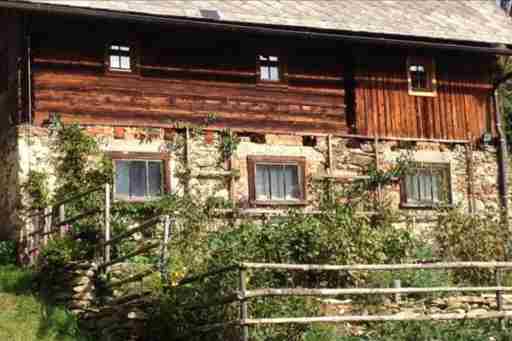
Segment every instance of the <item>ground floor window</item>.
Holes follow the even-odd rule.
[[[267,203],[285,204],[299,203],[305,201],[304,170],[305,162],[304,158],[268,157],[249,157],[248,161],[249,169],[249,184],[251,201],[264,204]]]
[[[442,205],[450,205],[452,200],[451,197],[450,172],[449,164],[437,164],[417,163],[412,169],[404,178],[402,184],[402,205],[413,207],[432,207]]]
[[[127,154],[125,155],[117,155],[113,160],[115,172],[115,198],[121,200],[132,200],[136,201],[149,199],[161,196],[166,191],[166,170],[167,164],[166,160],[158,157],[158,155],[143,155],[145,156],[134,154]]]

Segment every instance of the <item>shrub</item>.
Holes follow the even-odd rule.
[[[0,265],[4,265],[15,264],[16,262],[16,243],[17,242],[8,240],[9,241],[0,241]]]
[[[500,214],[495,210],[489,208],[484,216],[478,215],[468,215],[458,209],[454,209],[445,212],[446,214],[440,216],[439,226],[433,229],[433,236],[439,257],[447,261],[499,261],[505,259],[506,251],[506,239],[505,230],[500,221]],[[462,270],[454,272],[458,281],[464,283],[477,284],[488,283],[493,279],[493,275],[490,271],[474,270]]]

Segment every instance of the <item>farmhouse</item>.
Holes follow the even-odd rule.
[[[500,72],[499,57],[512,55],[512,19],[493,1],[438,0],[242,1],[145,1],[1,0],[0,5],[0,159],[0,238],[14,238],[20,231],[20,204],[24,203],[22,186],[31,170],[52,171],[49,130],[58,118],[63,124],[78,123],[99,140],[102,148],[112,159],[115,169],[114,200],[145,201],[169,191],[197,191],[201,196],[229,199],[245,210],[261,211],[294,208],[314,211],[316,198],[313,189],[317,182],[345,183],[364,176],[369,165],[386,168],[407,151],[415,164],[414,172],[395,182],[389,195],[396,207],[415,214],[431,213],[439,204],[458,205],[469,211],[507,204],[506,173],[501,166],[506,154],[496,94]],[[179,138],[185,144],[186,156],[182,161],[170,147]],[[223,155],[227,147],[232,153]]]

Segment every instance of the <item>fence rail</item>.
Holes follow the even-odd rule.
[[[66,225],[70,225],[87,218],[102,214],[98,228],[102,236],[102,240],[97,246],[100,252],[99,268],[108,272],[111,266],[160,247],[160,263],[158,267],[164,280],[168,280],[166,266],[168,259],[168,247],[171,225],[174,221],[168,216],[156,216],[113,237],[111,229],[112,189],[108,183],[71,196],[50,206],[43,209],[34,209],[34,213],[29,213],[27,217],[31,220],[20,239],[28,258],[27,263],[34,265],[38,251],[57,235],[64,236]],[[155,229],[163,223],[163,234],[160,241],[154,241],[144,244],[137,249],[124,255],[112,259],[112,248],[127,240],[135,234],[147,230]],[[66,207],[94,193],[103,193],[103,199],[100,208],[87,209],[72,216],[66,216]],[[115,282],[111,282],[106,286],[117,287],[136,281],[140,281],[155,272],[153,268]]]
[[[56,235],[64,236],[66,232],[65,226],[94,216],[101,213],[106,210],[107,204],[102,208],[97,208],[83,211],[73,216],[66,216],[66,206],[71,204],[76,201],[94,193],[105,192],[106,196],[110,191],[109,185],[102,185],[71,196],[52,205],[43,209],[39,208],[32,209],[33,212],[26,216],[30,220],[20,237],[20,244],[24,246],[24,252],[23,256],[27,260],[21,259],[26,263],[33,265],[36,260],[37,252],[49,242]]]
[[[501,282],[503,271],[512,271],[512,262],[452,262],[408,264],[344,265],[291,264],[253,263],[243,262],[235,265],[211,271],[207,273],[185,278],[176,285],[174,290],[184,285],[232,272],[238,272],[239,284],[232,293],[219,297],[212,297],[206,302],[179,306],[178,309],[189,310],[203,309],[235,303],[239,304],[239,319],[235,320],[198,326],[184,334],[177,336],[173,340],[181,340],[189,338],[194,335],[204,334],[234,326],[240,328],[240,341],[249,341],[249,328],[261,325],[296,324],[360,322],[407,321],[481,320],[486,319],[499,319],[502,323],[506,319],[512,319],[512,311],[503,311],[503,293],[512,291],[512,287],[502,286]],[[497,311],[481,312],[452,313],[397,315],[369,315],[271,318],[250,318],[248,311],[248,306],[251,300],[261,297],[287,296],[296,297],[304,296],[321,297],[329,297],[341,295],[386,295],[439,293],[442,292],[459,293],[463,292],[496,293]],[[246,288],[248,272],[265,270],[276,271],[300,271],[305,272],[318,271],[391,271],[410,270],[414,271],[427,270],[456,270],[459,269],[495,270],[496,286],[444,287],[364,288],[329,288],[323,289],[301,288],[262,288],[250,289]]]

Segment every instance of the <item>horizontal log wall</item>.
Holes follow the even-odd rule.
[[[433,97],[409,95],[406,67],[407,55],[417,53],[417,51],[395,50],[391,51],[382,49],[378,51],[362,49],[357,52],[355,78],[355,98],[356,124],[358,133],[373,136],[430,138],[435,139],[471,139],[480,138],[484,132],[493,132],[494,113],[490,104],[491,85],[492,57],[485,57],[469,54],[459,55],[446,52],[439,54],[419,52],[434,57],[437,82],[437,94]]]
[[[60,113],[64,120],[92,124],[135,125],[168,127],[177,121],[203,124],[209,113],[214,113],[215,121],[209,123],[212,128],[230,127],[239,129],[273,131],[278,130],[325,133],[344,133],[346,129],[343,62],[338,61],[336,47],[318,44],[305,47],[294,41],[269,41],[260,37],[249,37],[228,33],[217,33],[142,27],[122,27],[97,23],[94,29],[84,24],[59,19],[59,26],[43,19],[34,23],[33,45],[35,117],[38,124],[42,124],[51,113]],[[106,45],[115,38],[122,42],[130,41],[137,51],[136,70],[133,74],[118,74],[106,71],[104,64]],[[258,83],[257,58],[259,46],[270,54],[282,54],[284,82],[279,84]],[[138,32],[137,37],[126,35],[129,31]]]

